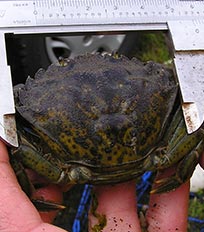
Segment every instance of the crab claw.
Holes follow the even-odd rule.
[[[63,202],[63,193],[60,188],[59,186],[53,184],[49,184],[36,189],[35,188],[30,198],[32,202],[39,212],[48,212],[52,211],[61,210],[65,208],[65,207],[62,202]]]
[[[167,178],[164,178],[156,181],[154,186],[150,193],[153,194],[158,194],[171,191],[175,189],[180,186],[183,182],[184,181],[182,181],[175,175],[172,176]]]
[[[46,201],[35,199],[35,200],[33,199],[31,200],[35,207],[40,211],[45,211],[47,212],[55,210],[61,210],[66,208],[66,206],[56,203],[52,202]]]

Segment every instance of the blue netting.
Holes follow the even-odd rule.
[[[199,228],[199,230],[200,232],[204,232],[204,219],[200,219],[193,217],[188,217],[188,221],[194,225],[194,227]],[[198,231],[197,229],[196,231]]]
[[[195,224],[195,225],[199,225],[200,231],[200,232],[204,232],[204,219],[200,219],[195,217],[190,217],[189,215],[188,220],[189,222]],[[190,195],[190,199],[198,198],[198,194],[191,192]]]

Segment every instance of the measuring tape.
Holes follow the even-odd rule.
[[[0,65],[1,76],[0,87],[0,99],[4,99],[7,95],[6,103],[0,102],[0,137],[6,142],[14,146],[18,146],[15,130],[15,121],[13,116],[15,112],[12,92],[11,77],[10,70],[7,64],[5,41],[5,36],[7,33],[16,34],[36,34],[94,32],[112,32],[146,30],[168,30],[171,35],[174,53],[174,62],[181,91],[183,100],[182,105],[188,133],[191,133],[198,129],[204,120],[204,71],[203,73],[204,62],[204,0],[187,1],[181,0],[40,0],[10,1],[0,0],[0,52],[1,56]],[[13,125],[8,129],[8,122]]]

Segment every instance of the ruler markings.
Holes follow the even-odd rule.
[[[66,1],[64,0],[37,0],[33,1],[16,1],[0,2],[0,28],[11,27],[13,28],[29,26],[33,27],[59,25],[68,26],[74,25],[76,26],[88,24],[93,24],[98,25],[98,30],[100,31],[104,24],[108,24],[113,23],[118,24],[123,23],[132,24],[130,23],[138,24],[136,23],[143,24],[146,29],[146,23],[165,23],[170,20],[189,20],[203,18],[204,14],[203,5],[204,7],[204,1],[189,1],[189,5],[186,1],[166,0],[151,0],[147,1],[137,0],[117,0],[105,0],[101,1],[97,0],[83,0],[85,1],[73,0]],[[15,8],[19,12],[16,14],[12,14],[13,12],[9,8]],[[9,3],[11,7],[7,7]]]
[[[95,8],[97,5],[96,0],[92,0],[91,5]]]

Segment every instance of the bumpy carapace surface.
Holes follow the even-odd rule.
[[[143,63],[134,58],[130,60],[125,57],[119,57],[95,55],[84,55],[71,60],[63,60],[58,65],[53,64],[46,70],[39,70],[34,78],[28,78],[25,85],[19,85],[15,87],[15,97],[17,116],[17,122],[20,141],[19,149],[13,151],[25,166],[33,169],[40,174],[45,176],[52,182],[65,185],[81,183],[102,184],[121,182],[139,177],[147,170],[162,170],[173,165],[177,164],[177,168],[171,177],[162,180],[153,191],[158,192],[169,191],[189,179],[198,160],[199,155],[203,148],[203,129],[190,135],[187,134],[181,110],[176,100],[178,93],[178,85],[171,70],[162,65],[151,62]]]

